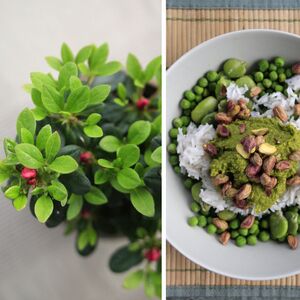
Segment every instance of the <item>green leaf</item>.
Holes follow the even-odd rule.
[[[82,195],[86,193],[90,190],[91,186],[91,184],[89,180],[81,170],[78,170],[74,172],[66,175],[61,175],[59,178],[60,182],[64,184],[67,189],[69,193],[73,193],[75,194]]]
[[[35,146],[30,144],[24,143],[23,144],[19,144],[15,146],[16,155],[18,160],[23,166],[34,169],[38,169],[44,165],[44,160],[42,155],[39,149]]]
[[[152,153],[151,149],[146,149],[146,151],[144,153],[144,160],[146,164],[150,167],[155,167],[159,165],[159,163],[158,163],[152,159]]]
[[[97,241],[97,233],[94,228],[90,225],[89,225],[87,229],[88,237],[89,244],[92,246],[96,246],[95,245]]]
[[[55,200],[59,201],[63,201],[68,195],[68,193],[65,186],[60,182],[57,180],[53,180],[48,188],[48,190],[51,195]]]
[[[59,89],[61,89],[64,87],[69,88],[69,83],[71,76],[78,76],[78,72],[76,64],[72,62],[67,62],[61,69],[59,75],[58,81]]]
[[[49,66],[55,70],[60,71],[60,68],[61,70],[63,64],[62,63],[58,58],[51,56],[46,57],[45,59]]]
[[[50,86],[44,86],[42,89],[42,99],[44,107],[50,112],[55,113],[57,113],[63,110],[64,100],[63,98],[58,91],[54,88]]]
[[[76,56],[75,61],[77,64],[82,63],[87,60],[90,56],[92,52],[93,48],[93,45],[89,45],[87,46],[86,46],[82,48],[81,48]]]
[[[134,170],[130,168],[124,168],[117,173],[117,180],[120,185],[124,188],[127,189],[134,189],[140,185],[141,184],[141,180],[137,172]]]
[[[99,144],[102,149],[107,152],[112,153],[117,151],[118,149],[122,144],[122,143],[119,139],[114,136],[110,135],[109,135],[102,138]]]
[[[108,172],[102,169],[100,169],[96,171],[94,177],[94,182],[95,184],[100,185],[108,181],[109,177],[110,177],[108,173]]]
[[[69,200],[69,205],[67,211],[67,220],[69,221],[75,219],[79,214],[80,213],[83,206],[83,197],[79,195],[73,194],[72,194]]]
[[[93,105],[100,104],[107,98],[111,90],[111,86],[103,84],[95,87],[91,90],[90,99],[89,105]]]
[[[43,73],[38,72],[34,72],[30,74],[31,80],[33,85],[37,90],[42,91],[43,86],[50,86],[55,88],[56,84],[54,80],[48,75]]]
[[[130,192],[130,199],[132,204],[137,211],[144,215],[148,217],[152,217],[154,216],[155,210],[154,200],[151,194],[146,188],[142,187],[139,187]]]
[[[110,76],[121,70],[122,66],[122,65],[120,62],[116,61],[112,61],[102,65],[98,66],[98,65],[92,70],[94,75],[101,76]]]
[[[83,86],[79,88],[71,92],[71,93],[68,98],[66,103],[65,110],[72,113],[78,113],[82,111],[86,108],[89,103],[90,92],[88,87],[87,86]]]
[[[25,208],[27,203],[27,196],[25,195],[19,195],[18,197],[13,200],[13,205],[16,210],[19,211]]]
[[[33,85],[31,84],[24,84],[23,87],[23,89],[25,92],[30,94],[33,87]]]
[[[162,148],[161,146],[157,148],[152,152],[151,157],[152,160],[158,163],[161,163],[162,155]]]
[[[37,187],[33,189],[31,193],[33,195],[38,195],[42,193],[44,193],[44,188],[38,187]]]
[[[123,167],[129,167],[135,164],[136,164],[139,159],[140,155],[140,148],[133,144],[129,144],[119,148],[117,153],[117,157],[121,158],[123,165]]]
[[[85,200],[89,203],[95,205],[102,205],[108,202],[106,195],[102,192],[102,191],[95,187],[92,187],[90,191],[84,195]]]
[[[145,71],[145,75],[144,82],[146,83],[152,79],[155,76],[161,65],[161,58],[160,56],[155,58],[151,61],[150,61],[146,67]]]
[[[143,281],[144,277],[144,271],[142,270],[138,270],[126,276],[123,282],[123,287],[126,289],[135,289],[139,287]]]
[[[105,159],[99,159],[98,162],[99,165],[105,168],[111,169],[115,168],[114,167],[112,162]]]
[[[1,184],[5,181],[10,177],[10,172],[7,166],[4,165],[3,162],[0,161],[0,184]]]
[[[40,121],[44,119],[45,119],[48,114],[47,110],[43,109],[45,108],[39,107],[37,107],[31,110],[33,114],[36,121]]]
[[[6,155],[11,152],[15,152],[15,146],[18,144],[13,140],[8,138],[4,138],[3,144],[4,150]],[[1,167],[1,163],[0,161],[0,165]]]
[[[56,158],[49,166],[50,169],[58,173],[63,174],[68,174],[74,172],[78,167],[78,165],[76,161],[70,156],[64,155],[66,156],[61,156]]]
[[[103,65],[106,61],[108,57],[109,51],[109,47],[107,43],[104,43],[92,52],[92,55],[90,56],[89,63],[90,69],[93,70],[97,66]]]
[[[90,75],[90,71],[88,67],[83,63],[79,63],[78,66],[78,68],[82,75],[83,74],[84,76],[88,76]]]
[[[53,211],[54,206],[52,201],[50,197],[45,195],[42,195],[36,202],[34,208],[34,212],[39,222],[44,223],[46,222],[52,213]]]
[[[87,124],[90,125],[96,125],[101,119],[101,115],[97,113],[93,113],[91,114],[90,114],[86,121]]]
[[[25,128],[21,128],[21,142],[23,143],[34,144],[34,138],[31,132]]]
[[[121,193],[125,194],[129,194],[130,192],[130,190],[123,188],[118,182],[116,177],[112,177],[110,180],[110,184],[111,184],[113,188]]]
[[[81,87],[82,87],[82,83],[80,79],[76,76],[71,76],[70,79],[70,87],[71,91],[73,91]]]
[[[127,271],[131,268],[139,264],[143,261],[143,257],[141,251],[130,251],[127,246],[126,246],[119,248],[111,257],[109,263],[110,268],[113,272],[120,273]]]
[[[43,105],[41,97],[41,92],[35,88],[32,88],[31,91],[31,97],[34,104],[39,107],[43,107]]]
[[[88,233],[85,229],[84,231],[80,232],[77,240],[77,246],[80,251],[83,251],[89,243],[88,237]]]
[[[125,100],[127,95],[127,93],[125,85],[122,83],[118,83],[117,90],[118,96],[123,100]]]
[[[87,126],[83,128],[84,132],[88,137],[95,138],[99,138],[103,136],[103,133],[102,128],[96,125],[90,125],[88,126]]]
[[[72,52],[68,45],[65,43],[63,43],[61,49],[61,54],[62,60],[64,64],[68,62],[72,62],[74,59],[74,57]]]
[[[61,147],[61,139],[57,131],[55,131],[48,139],[46,143],[45,150],[46,158],[48,162],[51,162],[55,158],[59,151]]]
[[[9,199],[13,199],[12,200],[17,198],[20,194],[20,186],[16,185],[10,187],[5,191],[4,195]]]
[[[140,79],[143,77],[143,73],[141,65],[136,56],[132,54],[129,54],[127,58],[127,71],[129,76],[133,79]]]
[[[36,145],[41,151],[45,149],[47,141],[52,134],[52,130],[50,125],[49,124],[42,127],[37,136],[36,143]]]
[[[21,128],[24,128],[28,130],[33,135],[35,134],[36,126],[36,122],[33,114],[31,110],[27,108],[25,108],[19,115],[17,121],[17,133],[20,138],[21,136]]]
[[[139,145],[146,141],[149,136],[151,132],[151,123],[147,121],[140,120],[135,122],[129,127],[128,134],[128,143],[133,144]]]
[[[161,279],[159,278],[157,281],[156,276],[154,271],[148,271],[148,273],[146,273],[144,287],[145,295],[150,298],[154,297],[156,294],[156,282]]]
[[[128,104],[128,100],[126,100],[124,101],[118,98],[115,98],[114,101],[114,103],[122,107],[123,107]]]
[[[11,154],[8,154],[6,158],[2,161],[5,166],[14,166],[18,164],[19,162],[15,154],[13,153],[9,153]]]

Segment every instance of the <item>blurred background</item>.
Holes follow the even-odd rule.
[[[16,0],[5,1],[0,0],[0,34],[1,38],[0,51],[1,62],[0,79],[1,98],[0,121],[0,137],[15,137],[15,123],[18,113],[26,106],[31,104],[29,96],[23,91],[22,86],[29,81],[29,73],[33,71],[50,71],[43,57],[50,55],[59,56],[61,43],[66,41],[75,52],[87,44],[108,42],[110,46],[110,58],[119,60],[125,64],[128,52],[134,52],[144,65],[150,60],[161,53],[161,0],[84,0],[53,0],[49,1],[33,0],[22,1]],[[75,300],[114,299],[136,299],[141,300],[145,298],[143,291],[126,291],[121,287],[124,274],[118,275],[110,273],[107,265],[110,254],[118,247],[126,242],[121,239],[101,239],[98,248],[91,257],[83,258],[78,256],[74,247],[74,236],[63,237],[64,225],[50,230],[33,219],[28,209],[18,213],[1,193],[0,200],[0,300],[53,300],[70,299]],[[1,157],[3,156],[1,139]]]

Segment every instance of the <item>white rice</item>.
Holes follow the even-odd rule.
[[[245,98],[245,94],[248,90],[248,88],[246,85],[243,87],[238,87],[235,82],[231,82],[229,86],[226,89],[226,96],[228,100],[232,100],[237,101],[241,99],[242,98],[246,100],[246,101],[250,101],[249,100],[246,96]]]

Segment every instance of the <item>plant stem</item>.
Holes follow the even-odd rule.
[[[90,87],[91,86],[95,78],[96,77],[92,75],[88,78],[87,83]]]

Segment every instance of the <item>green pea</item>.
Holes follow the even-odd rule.
[[[230,235],[231,233],[231,238],[234,239],[238,237],[239,236],[239,232],[236,230],[235,230],[231,231]]]
[[[192,91],[188,90],[189,91],[185,91],[184,96],[185,98],[191,102],[192,101],[194,101],[196,96],[195,95]]]
[[[207,227],[207,233],[211,234],[215,234],[217,231],[217,227],[213,224],[209,224]]]
[[[201,204],[201,213],[206,216],[207,216],[209,215],[211,206],[208,204],[204,202],[199,203]],[[211,222],[211,217],[210,220]]]
[[[168,152],[171,154],[176,154],[177,152],[177,147],[174,143],[170,143],[167,147]]]
[[[250,89],[255,86],[255,83],[252,78],[246,75],[244,76],[243,76],[236,80],[236,84],[240,87],[244,87],[245,85]]]
[[[224,73],[230,78],[233,79],[241,77],[246,73],[247,69],[247,63],[244,61],[237,59],[231,58],[233,59],[229,59],[224,63],[223,68]]]
[[[177,138],[178,133],[178,129],[177,128],[173,128],[169,130],[169,136],[172,138]]]
[[[227,100],[225,99],[223,100],[221,100],[218,105],[218,111],[221,112],[225,112],[227,108]]]
[[[238,230],[240,235],[243,236],[247,236],[249,232],[249,230],[245,228],[239,228],[239,230]]]
[[[211,224],[212,222],[212,217],[210,216],[208,216],[207,219],[208,224]]]
[[[270,230],[272,238],[277,239],[281,238],[287,234],[288,228],[288,222],[286,218],[280,212],[276,212],[271,214],[269,221]]]
[[[263,89],[265,88],[262,82],[258,82],[260,83],[257,83],[257,85],[260,89],[261,87],[261,90],[265,90]]]
[[[255,234],[258,229],[259,228],[257,224],[253,224],[251,228],[249,230],[250,235],[251,234]]]
[[[205,88],[203,92],[203,95],[202,96],[206,98],[207,97],[210,95],[209,89],[207,88]]]
[[[258,62],[258,66],[260,71],[263,72],[267,71],[269,67],[269,62],[265,59],[263,59]]]
[[[203,99],[202,95],[197,95],[195,99],[195,102],[198,103]]]
[[[231,229],[238,229],[240,225],[240,223],[238,219],[233,219],[235,220],[230,221],[229,225]]]
[[[200,215],[198,218],[198,226],[202,227],[203,229],[207,224],[207,220],[205,216],[204,215]]]
[[[243,236],[238,236],[235,240],[235,242],[236,246],[241,247],[245,246],[247,242],[246,238]]]
[[[215,121],[216,112],[211,112],[213,113],[210,113],[203,117],[202,121],[201,119],[201,124],[213,124]]]
[[[200,123],[204,116],[205,116],[210,113],[215,111],[217,107],[218,103],[217,99],[211,96],[206,98],[197,105],[193,110],[191,114],[191,117],[194,122],[198,124]]]
[[[198,80],[198,85],[203,88],[207,87],[208,85],[208,80],[205,78],[203,77]]]
[[[193,185],[191,189],[192,197],[194,201],[199,202],[201,201],[199,200],[201,200],[199,195],[200,193],[201,187],[202,189],[202,183],[200,182],[198,182],[194,184]]]
[[[266,88],[270,88],[272,85],[272,81],[269,79],[264,79],[263,82],[264,87]]]
[[[169,157],[169,161],[172,166],[174,166],[178,165],[179,161],[178,156],[176,155],[172,155]]]
[[[192,227],[194,227],[198,225],[198,218],[195,216],[188,218],[188,225]]]
[[[173,168],[176,174],[181,174],[181,168],[178,166],[174,166],[174,168]]]
[[[191,178],[187,178],[186,180],[185,178],[184,185],[187,189],[191,189],[191,188],[193,184],[193,182]]]
[[[277,69],[277,73],[278,75],[283,74],[285,73],[285,69],[282,67],[280,67]]]
[[[283,73],[278,75],[278,80],[280,83],[284,83],[286,79],[286,74]]]
[[[176,128],[179,128],[183,126],[183,122],[182,122],[181,118],[177,117],[178,118],[174,118],[172,124],[173,122],[173,126]]]
[[[270,240],[270,234],[266,231],[265,230],[260,232],[258,237],[260,241],[264,242],[268,242],[266,241]]]
[[[220,219],[227,221],[232,221],[236,216],[237,215],[233,212],[229,210],[224,210],[217,213],[217,214]]]
[[[269,66],[268,70],[271,71],[269,72],[276,71],[277,70],[277,66],[275,64],[271,63]]]
[[[299,228],[298,221],[298,212],[288,211],[284,214],[288,222],[288,234],[295,235],[297,234],[298,226]]]
[[[181,119],[183,126],[188,126],[190,123],[190,117],[186,116],[183,116],[179,119]]]
[[[207,71],[206,78],[207,78],[209,82],[213,82],[217,81],[219,75],[218,74],[216,71],[209,71],[208,73]]]
[[[200,211],[200,207],[198,203],[196,202],[192,202],[190,207],[192,212],[197,213]]]
[[[194,92],[198,95],[202,95],[204,90],[204,88],[200,86],[196,85],[194,88]]]
[[[274,90],[277,92],[282,92],[284,88],[282,88],[284,87],[278,84],[276,84]]]
[[[271,71],[269,74],[269,76],[270,80],[275,81],[278,79],[278,75],[276,71]]]
[[[191,106],[191,102],[185,99],[182,99],[180,102],[180,107],[183,109],[189,109]]]
[[[181,129],[183,134],[186,134],[187,132],[187,127],[182,127]]]
[[[256,72],[254,75],[254,78],[256,82],[261,82],[264,78],[264,74],[263,73],[259,71],[260,72]]]
[[[276,57],[274,61],[275,65],[278,67],[283,67],[285,63],[284,59],[281,57]]]
[[[287,78],[289,78],[293,76],[293,73],[291,69],[289,68],[290,69],[286,69],[285,73]]]
[[[261,228],[266,229],[270,228],[269,227],[269,224],[267,220],[263,219],[264,220],[261,220],[260,224]]]
[[[249,235],[247,238],[247,244],[250,245],[256,245],[257,243],[257,237],[254,235]]]

